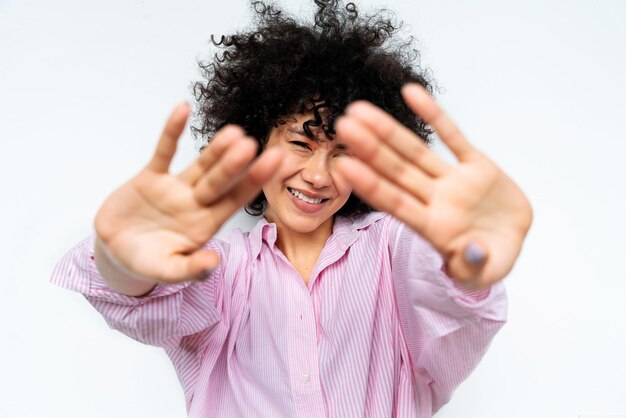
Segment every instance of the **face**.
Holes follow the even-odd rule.
[[[310,140],[302,129],[302,124],[310,119],[310,115],[295,115],[291,118],[287,118],[285,124],[272,129],[268,138],[267,147],[279,147],[284,151],[285,159],[272,178],[262,188],[268,203],[265,215],[268,220],[276,223],[279,229],[300,233],[312,233],[322,227],[332,231],[333,216],[347,201],[353,189],[336,171],[336,161],[349,155],[347,148],[338,139],[328,140],[322,136],[319,141]]]

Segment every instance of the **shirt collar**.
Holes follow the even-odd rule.
[[[335,241],[345,252],[358,238],[358,231],[367,228],[368,226],[388,215],[382,212],[372,212],[350,218],[340,216],[336,216],[333,228],[333,232],[328,242]],[[264,240],[269,248],[273,248],[277,237],[277,233],[276,224],[270,223],[262,216],[255,226],[250,232],[249,235],[251,254],[253,258],[257,258],[260,252]]]
[[[340,216],[336,218],[333,230],[333,234],[330,239],[336,240],[337,245],[345,251],[358,239],[359,231],[368,227],[375,222],[387,215],[382,212],[371,212],[351,218],[341,217]]]
[[[272,248],[277,238],[276,227],[275,223],[269,223],[262,215],[261,217],[255,226],[250,232],[249,237],[252,258],[257,258],[261,249],[263,240],[267,242],[269,247]]]

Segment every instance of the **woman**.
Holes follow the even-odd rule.
[[[395,26],[382,16],[359,17],[352,3],[341,9],[335,1],[319,1],[314,26],[308,27],[259,2],[254,3],[260,21],[254,30],[216,41],[226,52],[204,67],[208,81],[195,84],[200,116],[196,131],[212,138],[195,162],[177,176],[167,172],[190,111],[186,103],[177,107],[167,122],[152,159],[141,172],[107,198],[95,217],[96,234],[79,244],[57,265],[52,281],[83,293],[111,326],[140,341],[165,348],[184,387],[189,417],[224,416],[370,416],[431,417],[474,368],[506,317],[506,299],[501,281],[513,267],[533,216],[526,196],[496,165],[472,146],[430,97],[427,78],[415,69],[407,45],[392,48],[387,45]],[[252,232],[233,231],[225,241],[211,238],[231,215],[249,202],[248,211],[262,216]],[[431,126],[459,160],[457,165],[446,164],[427,148]]]

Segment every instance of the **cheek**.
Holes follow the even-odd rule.
[[[342,196],[346,201],[352,192],[353,188],[343,177],[336,173],[333,173],[333,180],[335,188],[337,191],[338,195]]]
[[[351,184],[339,173],[334,164],[340,157],[333,159],[330,164],[331,170],[331,176],[333,180],[334,185],[337,191],[341,194],[345,193],[350,194],[352,190]]]
[[[296,156],[287,154],[283,160],[279,168],[272,177],[272,181],[281,182],[287,181],[295,176],[300,172],[301,168],[301,159]]]
[[[281,192],[281,191],[285,185],[284,183],[288,181],[298,173],[298,167],[295,161],[291,158],[288,157],[284,159],[279,168],[272,176],[269,181],[264,184],[262,188],[266,196],[270,195],[270,197]]]

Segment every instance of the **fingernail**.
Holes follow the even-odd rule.
[[[201,282],[204,281],[209,278],[214,269],[206,269],[204,270],[196,276],[196,280]]]
[[[478,245],[473,242],[471,242],[467,247],[465,251],[464,256],[467,262],[474,265],[479,265],[485,260],[486,254]]]

